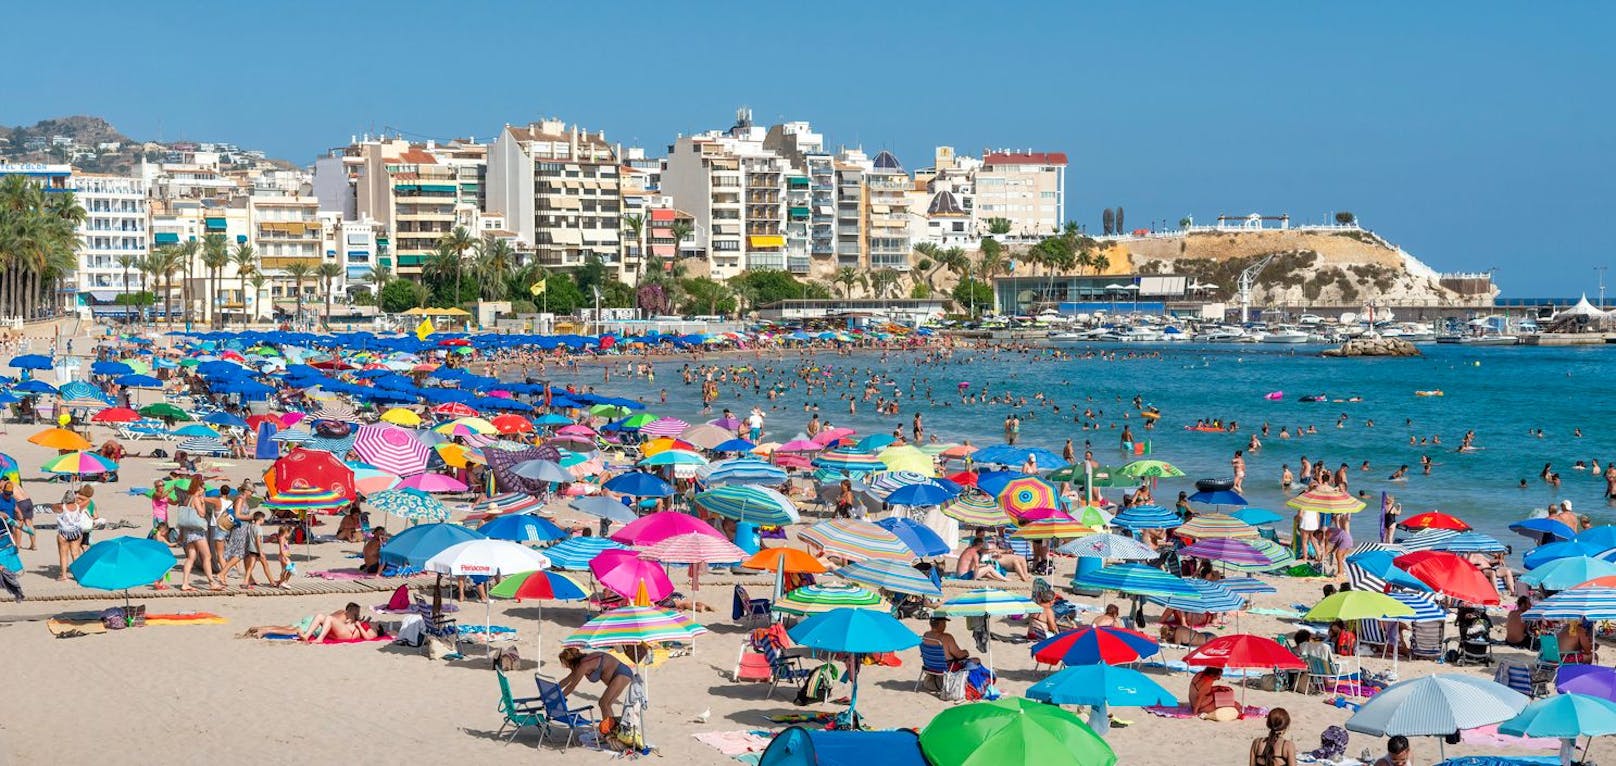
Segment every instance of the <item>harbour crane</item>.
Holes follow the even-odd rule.
[[[1252,291],[1257,275],[1278,256],[1278,253],[1272,253],[1265,256],[1241,272],[1237,281],[1237,295],[1240,303],[1241,323],[1244,324],[1249,321],[1249,311]]]

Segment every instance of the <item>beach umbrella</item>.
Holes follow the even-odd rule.
[[[1032,657],[1041,664],[1077,666],[1099,663],[1118,664],[1130,663],[1156,654],[1159,650],[1158,643],[1141,632],[1119,627],[1090,627],[1060,633],[1032,645],[1030,649]]]
[[[1086,557],[1113,560],[1153,560],[1159,555],[1155,550],[1132,538],[1114,534],[1100,533],[1079,538],[1066,543],[1059,548],[1059,552],[1079,557]]]
[[[612,550],[628,550],[627,546],[602,537],[591,536],[587,537],[570,537],[544,550],[551,561],[553,568],[572,570],[583,570],[588,568],[590,562],[603,551]]]
[[[638,465],[652,467],[688,465],[695,466],[703,466],[709,463],[707,459],[696,453],[687,451],[670,449],[661,452],[639,461]]]
[[[7,365],[15,369],[34,370],[45,370],[53,368],[53,361],[51,357],[38,354],[26,354],[13,357]]]
[[[738,563],[748,557],[745,552],[726,539],[703,532],[691,532],[663,538],[656,542],[640,546],[639,554],[642,559],[661,563],[702,564],[724,563],[729,564]]]
[[[1556,690],[1562,694],[1584,694],[1616,702],[1616,668],[1598,665],[1566,663],[1559,666],[1556,671],[1555,678]]]
[[[351,449],[363,460],[376,468],[401,476],[406,476],[425,472],[432,452],[429,447],[417,439],[411,431],[393,425],[369,424],[358,427]]]
[[[709,631],[681,612],[650,606],[624,606],[596,615],[564,640],[563,645],[599,649],[648,644],[688,641]]]
[[[751,452],[758,446],[747,440],[739,438],[733,438],[713,447],[711,451],[722,453],[746,453]]]
[[[456,544],[474,540],[486,539],[480,533],[455,524],[441,523],[431,523],[408,528],[391,537],[380,549],[381,562],[408,567],[423,567],[429,559]]]
[[[88,383],[81,381],[71,381],[62,385],[57,392],[59,399],[59,406],[65,408],[101,408],[110,406],[111,402],[108,396],[98,388]]]
[[[471,505],[468,510],[472,515],[491,516],[541,510],[544,504],[541,500],[523,492],[510,492],[487,497]]]
[[[995,527],[1008,526],[1013,523],[1000,505],[993,498],[981,493],[970,492],[962,494],[940,506],[941,513],[960,522],[963,527]]]
[[[949,490],[934,482],[907,485],[894,490],[886,497],[885,501],[888,505],[901,506],[936,506],[954,498],[959,492]]]
[[[396,488],[373,493],[365,498],[366,502],[378,510],[395,516],[412,523],[425,522],[442,522],[447,520],[450,514],[448,507],[440,501],[428,494],[412,488]]]
[[[362,464],[350,464],[354,471],[354,483],[356,491],[363,495],[367,495],[397,487],[400,481],[399,476]]]
[[[888,434],[873,434],[860,439],[855,445],[858,450],[872,453],[878,450],[881,450],[895,443],[896,439]]]
[[[785,484],[789,478],[787,472],[778,466],[753,458],[743,457],[712,464],[705,478],[710,485],[733,484],[741,484],[775,487]]]
[[[16,384],[12,388],[13,392],[18,392],[26,394],[58,394],[57,388],[40,379],[29,379]]]
[[[598,404],[589,408],[589,413],[594,416],[608,419],[617,418],[621,418],[631,414],[631,412],[628,408],[617,405],[607,404]],[[654,416],[648,416],[655,420]]]
[[[928,477],[935,476],[936,472],[935,462],[932,456],[911,445],[902,445],[885,448],[877,456],[889,471],[907,471],[917,473]],[[789,445],[782,445],[782,451],[791,451],[784,448]]]
[[[434,554],[423,563],[423,569],[450,576],[484,576],[493,577],[548,568],[550,561],[544,554],[531,548],[506,540],[481,538],[462,541],[451,545]]]
[[[1030,699],[1057,705],[1118,706],[1134,707],[1153,706],[1176,706],[1179,700],[1148,676],[1131,668],[1113,666],[1105,663],[1070,666],[1039,681],[1027,689],[1025,696]]]
[[[536,481],[558,483],[569,483],[577,480],[569,471],[554,461],[538,459],[524,461],[514,466],[512,470],[517,476]]]
[[[245,420],[231,413],[222,411],[207,414],[201,421],[222,427],[245,429],[249,427]]]
[[[931,766],[1006,766],[1037,763],[1041,766],[1112,766],[1118,761],[1110,746],[1074,714],[1060,707],[1025,698],[1003,698],[995,701],[964,704],[946,709],[936,715],[920,734],[920,749]]]
[[[686,430],[690,428],[690,424],[677,418],[669,417],[662,417],[644,425],[640,429],[641,434],[649,436],[666,436],[671,437],[680,435]]]
[[[647,457],[653,456],[662,452],[675,449],[694,453],[698,448],[687,442],[669,437],[661,437],[642,443],[640,451],[641,455]],[[563,427],[562,431],[568,430]]]
[[[1429,593],[1421,593],[1398,590],[1394,590],[1385,594],[1410,608],[1414,613],[1406,617],[1396,618],[1398,622],[1416,623],[1444,619],[1447,613],[1435,600],[1434,596]]]
[[[901,562],[877,559],[865,561],[856,561],[830,573],[846,580],[869,587],[897,593],[936,597],[942,597],[942,589],[926,575],[912,566]]]
[[[1227,505],[1242,506],[1247,505],[1246,499],[1241,495],[1231,490],[1201,490],[1189,495],[1187,499],[1192,502],[1214,505]]]
[[[494,517],[478,526],[477,531],[491,539],[524,543],[545,542],[567,538],[569,534],[547,519],[529,513],[511,513]]]
[[[1287,507],[1306,512],[1325,514],[1347,514],[1359,512],[1365,507],[1365,503],[1342,490],[1331,486],[1322,485],[1304,492],[1286,502]]]
[[[649,546],[670,538],[691,534],[700,534],[720,540],[727,540],[723,534],[701,519],[693,515],[676,511],[660,511],[636,519],[611,534],[609,538],[626,545]],[[689,562],[682,559],[670,559],[676,561]],[[730,559],[737,562],[741,559]]]
[[[878,559],[909,563],[915,559],[915,554],[893,533],[870,522],[851,519],[832,519],[819,522],[798,533],[799,540],[820,550],[823,555],[835,556],[847,561]]]
[[[667,497],[673,494],[673,486],[666,481],[650,473],[631,471],[614,477],[603,484],[602,488],[608,491],[639,497]]]
[[[1606,587],[1579,587],[1554,594],[1532,606],[1521,616],[1527,620],[1584,620],[1591,621],[1616,619],[1616,588]]]
[[[512,413],[506,413],[494,417],[490,421],[501,434],[529,433],[534,431],[534,424],[526,418]]]
[[[796,588],[784,597],[772,600],[772,609],[777,612],[799,616],[820,613],[840,608],[884,610],[882,598],[878,593],[858,586],[839,584],[816,584]]]
[[[1304,615],[1303,620],[1308,622],[1327,623],[1337,619],[1348,621],[1370,619],[1374,620],[1393,619],[1413,616],[1415,611],[1403,603],[1384,594],[1364,591],[1353,590],[1336,593],[1323,599]]]
[[[107,360],[99,360],[91,364],[90,372],[94,375],[115,376],[133,374],[134,370],[127,364],[121,361]]]
[[[75,451],[51,459],[42,466],[42,470],[50,473],[79,475],[109,473],[118,469],[117,463],[94,452]]]
[[[1052,517],[1026,521],[1010,536],[1022,539],[1041,540],[1077,538],[1094,533],[1094,529],[1068,517]]]
[[[1175,534],[1198,540],[1217,538],[1231,538],[1253,540],[1260,536],[1255,527],[1225,514],[1217,513],[1196,514],[1186,523],[1177,528]]]
[[[886,464],[875,454],[852,449],[839,449],[822,452],[813,459],[813,466],[847,473],[853,475],[887,470]]]
[[[1387,585],[1392,585],[1422,591],[1429,592],[1432,587],[1395,565],[1394,560],[1398,553],[1386,550],[1370,550],[1349,555],[1346,560],[1348,577],[1354,588],[1375,591],[1384,591]]]
[[[980,491],[997,499],[1003,492],[1011,480],[1028,476],[1018,471],[1010,470],[982,470],[976,472],[975,486]]]
[[[940,536],[929,527],[906,517],[896,516],[876,521],[876,525],[888,530],[894,534],[919,557],[926,558],[944,556],[952,552],[952,547]]]
[[[1263,552],[1251,543],[1232,538],[1214,538],[1201,539],[1179,551],[1180,556],[1215,561],[1259,565],[1267,564],[1271,561]]]
[[[1022,477],[1009,480],[997,497],[1002,507],[1013,517],[1018,517],[1022,513],[1040,508],[1056,508],[1059,502],[1055,488],[1047,482],[1037,477]]]
[[[404,478],[401,482],[401,488],[414,489],[429,493],[455,493],[464,492],[469,489],[467,485],[457,479],[440,474],[430,473],[422,473]]]
[[[1584,556],[1556,559],[1524,574],[1519,578],[1529,585],[1551,591],[1561,591],[1570,589],[1599,577],[1616,575],[1616,563]]]
[[[1357,712],[1344,723],[1349,731],[1384,737],[1397,735],[1443,737],[1460,731],[1504,722],[1515,717],[1529,702],[1528,697],[1495,682],[1472,676],[1453,674],[1431,674],[1392,684],[1362,703]]]
[[[314,512],[331,512],[345,507],[350,503],[349,499],[336,490],[318,487],[300,487],[272,490],[264,500],[264,506],[273,511],[288,511],[303,515]]]
[[[1178,527],[1183,522],[1174,512],[1160,506],[1143,505],[1126,508],[1112,519],[1112,525],[1133,531],[1148,529],[1169,529]]]
[[[130,589],[152,584],[163,578],[178,562],[167,544],[142,537],[120,536],[97,542],[81,553],[67,568],[79,585],[100,590],[125,591],[126,615]]]
[[[590,560],[588,568],[593,575],[603,586],[635,604],[644,606],[662,600],[673,592],[673,586],[666,572],[657,563],[641,559],[634,550],[603,550]]]
[[[195,436],[181,440],[176,446],[176,450],[197,454],[217,455],[227,452],[229,449],[218,436]]]
[[[800,520],[796,506],[790,499],[778,491],[765,487],[740,484],[729,484],[696,494],[693,499],[693,504],[703,511],[735,520],[767,526],[783,526],[796,523]]]
[[[1438,592],[1468,603],[1482,605],[1495,605],[1500,603],[1500,597],[1493,582],[1482,573],[1474,564],[1455,554],[1439,551],[1416,551],[1396,557],[1393,561],[1395,565]]]
[[[129,389],[160,389],[165,386],[162,381],[149,375],[139,373],[121,376],[113,381],[119,386]]]
[[[1597,696],[1575,693],[1563,693],[1530,702],[1514,717],[1498,725],[1498,733],[1519,737],[1573,739],[1584,736],[1591,737],[1616,733],[1616,703]]]
[[[190,415],[177,406],[166,402],[159,402],[144,406],[139,409],[140,414],[149,417],[167,420],[180,421],[189,421],[193,419]]]
[[[90,417],[91,422],[100,423],[129,423],[141,420],[141,416],[134,410],[122,407],[113,407],[98,411]]]
[[[1257,526],[1282,521],[1285,517],[1266,509],[1251,507],[1247,507],[1232,511],[1227,515],[1253,526]]]
[[[1229,588],[1224,580],[1211,581],[1194,578],[1189,578],[1184,581],[1195,590],[1195,595],[1190,597],[1180,596],[1152,596],[1145,599],[1151,603],[1193,614],[1221,613],[1238,611],[1247,607],[1247,600]]]
[[[1269,638],[1247,634],[1234,634],[1215,638],[1189,652],[1183,660],[1187,665],[1194,666],[1255,669],[1262,668],[1306,670],[1306,663],[1281,645]]]
[[[976,617],[1015,616],[1038,613],[1042,610],[1039,605],[1020,595],[993,588],[977,588],[949,598],[941,606],[931,611],[935,615],[953,617]]]
[[[569,503],[569,508],[581,513],[614,522],[622,523],[633,522],[639,517],[634,511],[617,499],[599,495],[578,497]]]
[[[680,438],[701,448],[710,450],[735,438],[733,430],[726,430],[710,424],[697,424],[689,427],[679,434]]]
[[[1403,520],[1397,525],[1405,529],[1443,529],[1463,532],[1471,529],[1470,525],[1451,515],[1435,511],[1414,515]]]
[[[1112,565],[1096,570],[1078,573],[1074,580],[1076,587],[1104,590],[1112,590],[1141,597],[1154,596],[1181,596],[1192,597],[1196,595],[1195,589],[1182,578],[1146,565],[1134,563],[1125,563]]]
[[[536,570],[503,578],[488,591],[491,598],[508,598],[519,602],[529,600],[540,602],[535,617],[535,662],[542,667],[542,601],[576,601],[588,599],[589,592],[580,584],[565,574],[543,570]]]
[[[302,443],[309,442],[313,437],[313,433],[309,429],[301,427],[297,427],[278,431],[270,437],[272,441],[285,443],[289,442]]]
[[[829,445],[833,443],[839,443],[843,440],[856,435],[855,429],[840,427],[835,427],[833,428],[828,428],[813,436],[813,440],[823,445]]]
[[[1277,588],[1261,580],[1251,577],[1225,577],[1215,581],[1233,594],[1245,596],[1277,593]]]
[[[1152,478],[1170,478],[1181,477],[1185,475],[1182,471],[1169,463],[1159,460],[1148,459],[1130,462],[1124,465],[1115,472],[1119,475],[1135,479]]]
[[[45,429],[30,436],[26,441],[54,450],[80,451],[91,450],[92,446],[85,438],[74,432],[65,429],[52,427]]]
[[[935,483],[933,477],[920,472],[901,470],[888,470],[868,475],[864,477],[867,488],[866,493],[883,501],[892,493],[901,488],[913,485],[932,484],[938,487],[944,486]]]
[[[410,410],[396,407],[388,410],[380,415],[379,419],[384,422],[410,428],[419,427],[423,422],[421,416]]]
[[[1554,540],[1569,540],[1576,537],[1577,532],[1558,520],[1546,518],[1532,518],[1510,524],[1508,528],[1518,534],[1538,542],[1548,542]]]
[[[784,577],[786,573],[805,574],[817,574],[827,572],[828,568],[814,556],[803,550],[785,547],[763,548],[741,563],[742,568],[774,572],[772,596],[773,601],[778,602],[782,596],[784,588]]]
[[[888,613],[864,609],[838,608],[808,617],[788,630],[788,636],[799,645],[826,652],[858,655],[901,651],[920,645],[920,637]],[[856,710],[858,691],[859,662],[856,657],[850,668],[851,693],[847,717],[852,724],[858,721]]]
[[[1478,532],[1467,531],[1460,532],[1438,544],[1435,549],[1458,553],[1505,553],[1509,549],[1503,543],[1492,537]]]
[[[1549,543],[1537,547],[1525,554],[1522,561],[1527,569],[1534,569],[1557,559],[1581,557],[1604,558],[1608,555],[1610,549],[1576,539]]]

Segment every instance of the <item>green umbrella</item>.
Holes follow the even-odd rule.
[[[144,361],[133,359],[128,359],[123,362],[129,366],[133,374],[148,374],[151,370],[150,366]]]
[[[1114,474],[1136,479],[1145,478],[1166,478],[1181,477],[1186,474],[1169,463],[1159,460],[1146,459],[1131,462],[1125,465]]]
[[[657,420],[659,416],[649,413],[641,413],[628,418],[622,424],[624,427],[637,429]]]
[[[597,404],[590,408],[589,412],[595,416],[607,418],[620,418],[629,414],[630,410],[622,406],[607,404]]]
[[[140,408],[139,413],[146,416],[177,421],[188,421],[193,420],[186,412],[177,406],[166,402],[159,402]]]
[[[1022,698],[1003,698],[997,701],[966,704],[947,709],[936,715],[920,734],[919,741],[923,753],[932,766],[1010,766],[1036,762],[1041,766],[1111,766],[1118,761],[1110,746],[1074,714],[1060,707]]]

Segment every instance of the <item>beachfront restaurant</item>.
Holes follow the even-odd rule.
[[[945,300],[941,298],[915,299],[911,298],[865,299],[790,299],[757,306],[758,319],[784,324],[798,324],[811,321],[816,322],[838,319],[849,319],[849,327],[858,324],[852,321],[855,316],[917,327],[945,315]]]
[[[1183,301],[1188,294],[1190,278],[1184,275],[1136,275],[1087,275],[1011,276],[994,279],[994,292],[997,311],[1003,314],[1031,315],[1050,308],[1064,315],[1095,312],[1165,314],[1169,302]]]

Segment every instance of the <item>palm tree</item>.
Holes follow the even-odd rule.
[[[509,277],[514,267],[515,251],[506,240],[486,235],[477,245],[477,254],[474,270],[474,274],[480,285],[481,298],[492,301],[503,300],[507,294]]]
[[[884,300],[888,297],[890,290],[896,286],[901,276],[899,272],[889,267],[876,270],[870,274],[869,283],[871,291],[877,299]]]
[[[205,236],[202,245],[202,261],[208,281],[208,307],[207,316],[210,327],[223,325],[217,321],[220,307],[219,286],[223,270],[232,260],[224,234],[214,233]]]
[[[428,283],[441,285],[457,278],[460,262],[453,252],[441,243],[433,255],[429,257],[423,265],[421,273],[423,284]]]
[[[130,274],[136,268],[140,261],[139,257],[132,254],[118,255],[114,262],[123,270],[123,276],[122,287],[125,292],[128,292],[130,287]]]
[[[636,256],[636,277],[643,273],[646,258],[644,233],[645,233],[645,217],[638,214],[628,214],[621,218],[622,228],[629,232],[637,249]]]
[[[197,254],[200,249],[201,243],[193,239],[180,244],[176,246],[176,261],[174,265],[174,270],[176,274],[182,271],[184,276],[181,282],[181,303],[182,313],[188,316],[192,308],[192,289],[191,278]]]
[[[843,266],[835,274],[833,281],[842,288],[842,295],[844,300],[850,300],[853,287],[861,285],[868,287],[868,282],[863,272],[853,267]]]
[[[243,324],[245,326],[249,318],[246,286],[248,278],[258,272],[259,266],[257,255],[252,245],[248,243],[239,243],[232,254],[231,259],[237,271],[240,282],[240,298],[242,310]]]
[[[61,281],[77,271],[78,227],[85,219],[85,212],[71,192],[54,192],[46,194],[39,184],[27,176],[11,175],[0,181],[0,304],[10,316],[37,316],[42,296],[47,296],[53,309],[59,308]]]
[[[330,329],[331,325],[332,285],[334,280],[345,273],[344,267],[340,264],[333,262],[326,262],[319,265],[315,273],[323,282],[325,297],[325,318],[324,322],[326,329]]]
[[[295,319],[301,320],[304,296],[302,288],[304,282],[314,276],[316,270],[315,266],[302,260],[294,260],[283,269],[285,275],[294,281],[296,308]]]
[[[268,283],[268,279],[262,271],[255,270],[249,281],[253,288],[254,302],[254,311],[256,314],[258,304],[257,297],[263,294],[264,287]],[[255,315],[254,320],[259,319]],[[245,295],[244,297],[244,308],[245,306]]]
[[[141,279],[140,288],[143,293],[153,292],[149,287],[150,283],[158,282],[158,276],[161,272],[162,251],[166,246],[160,246],[156,249],[148,252],[146,256],[140,258],[136,265],[139,271]],[[153,295],[153,302],[155,305],[155,295]],[[153,318],[155,322],[155,312]]]
[[[172,327],[174,320],[174,313],[171,306],[173,277],[180,267],[183,256],[183,247],[176,245],[161,246],[153,252],[152,272],[155,277],[160,277],[162,286],[162,298],[165,320]]]
[[[686,220],[680,219],[676,219],[668,226],[670,233],[674,239],[674,259],[677,260],[681,258],[682,254],[680,244],[692,234],[694,230],[692,223]]]
[[[1012,227],[1011,223],[1007,218],[999,217],[992,217],[987,220],[990,235],[997,236],[1001,236],[1009,234]]]
[[[455,282],[455,304],[457,308],[461,302],[461,276],[463,272],[463,262],[467,252],[476,246],[477,240],[469,230],[462,226],[455,226],[451,231],[444,234],[439,241],[440,248],[454,254],[455,262],[454,278]]]

